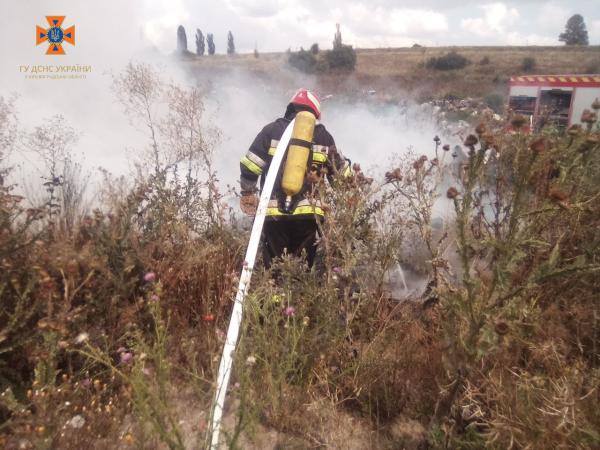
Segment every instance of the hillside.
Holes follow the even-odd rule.
[[[351,74],[316,74],[316,84],[323,94],[345,94],[357,91],[376,90],[379,97],[385,100],[409,94],[419,99],[438,98],[450,95],[461,97],[483,97],[492,93],[504,95],[507,91],[507,81],[511,75],[523,73],[522,65],[525,58],[533,58],[536,64],[530,73],[600,73],[600,46],[573,47],[462,47],[358,49],[356,70]],[[262,78],[277,86],[292,87],[308,78],[287,66],[287,53],[268,53],[256,58],[252,55],[238,55],[232,58],[224,55],[198,58],[192,57],[185,62],[189,69],[198,76],[228,73],[233,70],[243,70]],[[424,66],[429,58],[441,56],[453,50],[467,58],[471,64],[462,70],[441,71],[428,69]],[[487,56],[489,63],[483,62]]]

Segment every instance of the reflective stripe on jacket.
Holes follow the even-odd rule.
[[[275,153],[279,141],[291,119],[285,118],[280,118],[264,127],[255,138],[249,149],[240,161],[240,183],[242,191],[249,191],[256,190],[260,178],[260,188],[262,188],[272,157]],[[322,124],[316,123],[308,170],[316,174],[319,180],[325,174],[330,182],[334,176],[347,176],[351,175],[350,161],[344,158],[337,149],[333,138]],[[315,192],[315,182],[307,176],[302,189],[293,199],[294,209],[291,214],[282,212],[281,207],[286,196],[281,189],[281,180],[283,169],[283,164],[277,177],[267,212],[267,216],[288,217],[294,217],[310,215],[324,216],[324,211],[319,201],[311,197],[311,193]]]

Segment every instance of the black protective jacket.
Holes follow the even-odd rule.
[[[285,195],[281,188],[281,181],[284,164],[283,162],[277,177],[267,212],[267,216],[278,216],[299,217],[309,215],[324,216],[324,211],[315,190],[316,184],[320,182],[325,175],[331,182],[332,177],[339,175],[344,176],[351,176],[350,161],[344,158],[336,148],[334,140],[331,135],[320,122],[315,127],[312,146],[305,181],[301,192],[293,197],[293,209],[291,214],[283,213],[283,203],[285,199]],[[264,127],[255,138],[248,151],[240,162],[241,175],[240,182],[242,191],[256,191],[259,178],[261,189],[277,146],[286,128],[296,113],[288,110],[286,117],[278,119]]]

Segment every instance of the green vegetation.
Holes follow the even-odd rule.
[[[559,41],[563,42],[567,45],[588,45],[589,43],[588,33],[586,27],[583,17],[579,14],[575,14],[569,18],[566,24],[564,32],[559,35]]]
[[[288,59],[288,63],[293,67],[298,70],[305,73],[313,73],[316,71],[317,63],[317,58],[314,53],[301,49],[297,52],[290,52]]]
[[[201,30],[197,28],[195,37],[196,47],[196,55],[199,56],[203,56],[205,52],[205,38]]]
[[[325,60],[327,64],[330,69],[337,69],[353,71],[356,64],[356,54],[354,50],[351,46],[346,45],[342,45],[341,47],[330,50],[325,52]]]
[[[208,50],[208,54],[211,55],[215,55],[216,48],[215,46],[214,39],[214,35],[211,33],[207,33],[206,38],[206,45]]]
[[[182,54],[188,52],[187,43],[187,36],[184,27],[180,24],[177,30],[177,52]]]
[[[597,104],[583,115],[584,125],[562,133],[548,127],[537,134],[522,133],[523,117],[512,117],[512,133],[484,122],[464,142],[465,161],[457,165],[439,138],[434,139],[435,158],[411,154],[397,157],[383,180],[372,180],[355,164],[352,177],[319,192],[331,212],[322,227],[317,267],[309,272],[299,260],[285,258],[269,272],[256,269],[246,307],[243,334],[236,358],[224,435],[231,448],[266,448],[264,428],[283,433],[277,445],[344,447],[351,441],[359,448],[402,448],[411,445],[433,448],[595,448],[600,446],[598,395],[600,360],[598,356],[600,268],[600,133]],[[91,213],[74,214],[73,222],[63,220],[64,210],[44,202],[32,207],[7,182],[6,154],[14,147],[19,129],[12,103],[0,99],[0,355],[0,444],[5,448],[66,449],[153,448],[203,448],[214,380],[247,237],[227,219],[212,163],[212,150],[219,131],[206,128],[203,118],[203,92],[167,84],[146,65],[131,65],[115,79],[115,88],[130,118],[147,130],[150,145],[130,183],[106,175],[102,207]],[[411,262],[429,282],[424,292],[404,303],[405,292],[391,291],[386,275],[399,263]],[[442,201],[454,212],[441,222],[434,212]],[[60,184],[51,196],[63,197]]]
[[[523,59],[521,65],[520,69],[525,72],[531,72],[536,69],[536,61],[534,57],[528,56]]]
[[[227,54],[230,55],[234,55],[236,51],[235,50],[235,46],[234,39],[233,35],[231,31],[229,31],[227,37]]]
[[[462,69],[469,64],[469,60],[463,56],[454,51],[452,51],[443,56],[430,58],[427,62],[426,67],[432,69],[443,71],[452,70]]]
[[[301,49],[297,52],[291,52],[288,58],[288,62],[291,66],[300,71],[306,73],[326,73],[332,70],[336,70],[350,71],[354,70],[356,63],[356,54],[351,46],[342,45],[340,48],[319,52],[317,47],[316,52],[312,49],[309,51]]]
[[[490,94],[484,97],[484,102],[497,113],[501,113],[504,107],[505,103],[505,97],[499,94]]]
[[[322,52],[319,49],[318,44],[314,43],[308,52],[301,48],[299,51],[294,53],[290,52],[288,58],[288,62],[291,66],[300,71],[306,73],[325,73],[333,71],[352,71],[355,69],[357,58],[355,50],[351,46],[343,44],[340,28],[340,24],[336,24],[336,31],[333,42],[333,49]]]

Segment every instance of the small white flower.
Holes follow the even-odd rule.
[[[75,338],[75,342],[76,344],[80,344],[87,341],[89,338],[89,334],[86,332],[82,332]]]
[[[73,428],[78,429],[82,428],[83,427],[85,423],[85,418],[80,415],[76,415],[70,419],[67,423],[67,425]]]
[[[246,364],[250,366],[254,365],[256,362],[256,357],[255,357],[251,355],[250,357],[249,355],[246,361]]]

